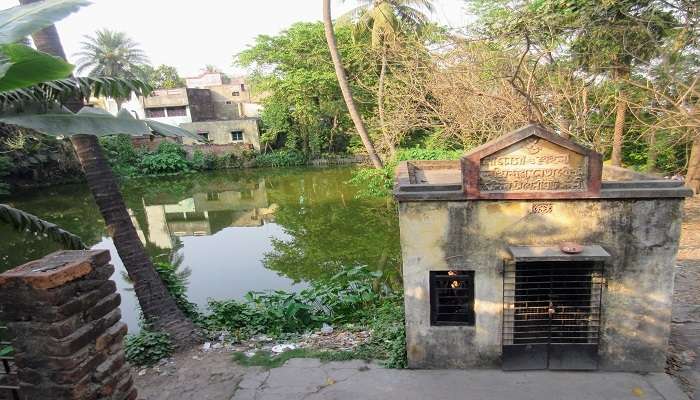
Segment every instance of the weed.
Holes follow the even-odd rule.
[[[239,364],[246,367],[253,366],[260,366],[267,369],[276,368],[282,365],[287,361],[294,358],[318,358],[321,362],[346,361],[356,359],[363,359],[370,360],[371,358],[363,357],[352,351],[330,351],[306,349],[294,349],[278,354],[274,354],[267,351],[258,351],[249,358],[245,353],[239,352],[233,352],[233,359]]]
[[[173,351],[173,346],[168,334],[164,332],[151,331],[148,326],[143,326],[141,330],[138,334],[128,335],[125,340],[125,351],[127,360],[135,365],[142,366],[152,366],[162,359],[170,356]]]
[[[259,167],[275,167],[296,166],[305,165],[308,161],[303,152],[293,149],[285,149],[268,153],[260,154],[255,157],[255,164]]]

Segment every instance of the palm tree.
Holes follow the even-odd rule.
[[[364,123],[356,107],[337,46],[331,15],[331,9],[330,0],[323,0],[323,16],[326,39],[334,66],[336,74],[343,97],[351,117],[358,133],[367,151],[373,166],[379,170],[383,167],[382,162],[378,156],[365,127]]]
[[[52,24],[32,34],[32,39],[37,49],[43,52],[60,58],[67,61],[65,53],[57,31],[55,25]],[[76,112],[82,108],[84,104],[84,99],[79,95],[66,99],[64,104],[69,110]],[[38,2],[42,0],[19,0],[20,5],[25,5]]]
[[[0,11],[0,46],[12,45],[17,51],[0,60],[0,65],[7,73],[0,77],[0,93],[0,123],[19,126],[56,137],[66,137],[71,140],[87,178],[90,189],[127,270],[135,283],[135,289],[144,315],[156,328],[170,333],[174,343],[181,346],[196,343],[199,338],[198,330],[179,308],[155,270],[137,235],[113,174],[98,142],[97,136],[121,133],[135,135],[149,134],[153,131],[165,135],[178,134],[192,137],[188,132],[146,120],[138,121],[125,111],[115,117],[105,111],[85,108],[75,115],[58,106],[60,101],[75,94],[122,96],[134,90],[146,95],[151,88],[139,81],[116,78],[67,78],[74,68],[64,60],[33,49],[17,42],[28,35],[45,28],[88,3],[84,0],[53,0],[23,5]],[[49,225],[43,227],[37,218],[2,207],[1,213],[8,214],[2,220],[10,219],[15,223],[66,241],[68,247],[75,248],[84,246],[58,227]],[[37,109],[53,112],[36,113]]]
[[[396,39],[408,30],[418,31],[429,23],[428,17],[419,9],[423,8],[429,12],[433,11],[433,0],[358,0],[360,5],[344,15],[342,19],[348,19],[354,22],[353,32],[356,39],[365,36],[370,36],[372,48],[381,52],[381,65],[378,86],[378,96],[377,94],[379,121],[385,143],[393,158],[395,151],[395,143],[387,131],[384,105],[385,89],[385,81],[387,69],[387,52]]]
[[[77,73],[88,71],[88,76],[96,76],[131,79],[135,79],[142,76],[141,68],[149,62],[148,58],[136,42],[131,39],[123,32],[112,31],[108,29],[97,30],[94,37],[85,35],[86,40],[81,43],[82,51],[76,53],[77,58]],[[118,109],[124,99],[116,98]]]

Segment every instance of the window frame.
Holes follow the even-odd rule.
[[[233,143],[234,142],[243,142],[244,140],[244,132],[241,130],[235,130],[230,132],[230,137]],[[240,134],[240,139],[234,139],[234,134]]]
[[[475,270],[440,270],[438,271],[429,271],[429,286],[430,308],[430,326],[475,326],[475,312],[474,308],[475,300]],[[438,307],[440,306],[438,302],[438,289],[446,289],[437,287],[438,281],[449,281],[466,282],[467,293],[463,296],[467,299],[465,313],[455,313],[454,315],[464,314],[464,318],[462,321],[458,320],[449,320],[439,318]],[[455,275],[448,275],[450,272],[455,272]]]

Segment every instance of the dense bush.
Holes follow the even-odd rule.
[[[252,163],[258,155],[257,151],[246,149],[239,152],[232,152],[218,156],[212,153],[205,153],[200,150],[195,150],[190,160],[181,145],[173,142],[162,142],[155,151],[150,151],[134,148],[130,137],[126,135],[119,135],[102,138],[100,140],[106,155],[114,172],[121,176],[133,177],[147,175],[172,174],[193,171],[204,171],[220,169],[241,168],[255,165]],[[296,152],[288,154],[262,157],[263,166],[282,166],[299,165]]]
[[[314,284],[309,288],[296,293],[283,291],[265,292],[249,292],[245,297],[245,301],[228,300],[224,301],[210,301],[209,306],[211,313],[206,319],[208,326],[213,329],[227,329],[241,339],[259,333],[278,335],[285,333],[297,333],[320,327],[324,323],[341,323],[360,320],[365,311],[379,303],[382,296],[373,290],[373,279],[379,275],[363,267],[359,267],[342,272],[326,282]]]
[[[403,296],[400,292],[391,292],[386,289],[377,291],[374,287],[375,279],[381,276],[381,272],[371,272],[364,267],[357,267],[339,273],[326,282],[314,284],[309,288],[296,293],[282,291],[266,292],[250,292],[245,297],[245,301],[228,300],[224,301],[210,301],[209,306],[211,314],[205,317],[205,325],[212,330],[227,330],[239,339],[244,339],[253,335],[262,333],[274,336],[298,333],[318,328],[324,323],[339,325],[347,324],[372,331],[371,341],[344,357],[352,358],[384,359],[386,367],[401,368],[406,366]]]
[[[200,150],[195,150],[190,161],[192,169],[199,171],[213,170],[217,168],[217,158],[215,154],[209,153],[204,153]]]
[[[151,331],[147,326],[143,326],[141,331],[137,334],[127,336],[125,340],[125,351],[127,360],[133,364],[139,366],[152,366],[162,359],[170,356],[173,352],[173,346],[168,334],[164,332]]]
[[[201,318],[198,310],[196,304],[190,302],[187,296],[187,280],[189,276],[189,270],[178,271],[178,267],[169,263],[161,262],[155,262],[154,266],[159,275],[169,292],[175,300],[178,306],[192,321],[197,321]]]
[[[458,150],[427,149],[426,149],[415,147],[416,148],[401,149],[396,152],[396,161],[417,160],[458,160],[464,153],[464,151]]]
[[[134,148],[130,136],[126,135],[103,136],[99,140],[112,169],[117,175],[124,176],[136,176],[140,174],[139,165],[141,161],[142,154]]]
[[[186,153],[180,145],[170,142],[161,142],[155,152],[147,152],[140,161],[139,166],[141,173],[148,175],[164,174],[186,172],[191,170],[189,161],[187,160]]]
[[[357,196],[361,197],[383,197],[389,195],[394,183],[395,169],[397,162],[411,160],[458,160],[465,152],[457,150],[425,149],[416,147],[408,149],[399,149],[396,153],[395,158],[386,162],[384,168],[380,169],[370,168],[364,168],[354,171],[352,177],[349,182],[357,186],[359,189]]]
[[[308,161],[304,153],[298,150],[290,149],[283,149],[278,151],[268,153],[260,154],[255,158],[255,164],[259,167],[277,167],[296,166],[305,165]]]

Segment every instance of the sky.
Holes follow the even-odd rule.
[[[74,60],[84,36],[102,28],[123,31],[139,44],[149,57],[152,65],[168,64],[176,67],[181,76],[196,76],[206,64],[212,64],[226,72],[237,74],[246,72],[232,65],[233,56],[253,43],[256,36],[262,34],[272,35],[280,32],[295,22],[322,20],[322,0],[114,0],[93,0],[92,4],[59,22],[57,27],[64,49],[70,61]],[[434,0],[436,11],[431,15],[434,20],[454,28],[466,25],[467,15],[464,9],[465,0]],[[332,0],[334,18],[357,5],[354,0]],[[4,9],[17,5],[17,0],[0,0],[0,8]]]

